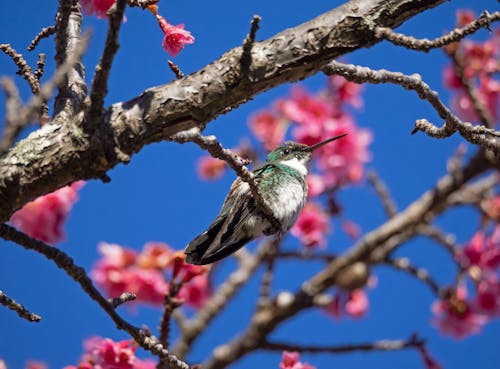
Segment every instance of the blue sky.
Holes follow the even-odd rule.
[[[138,249],[147,241],[163,241],[180,250],[214,218],[234,177],[233,172],[216,182],[202,182],[197,178],[195,164],[203,152],[193,144],[158,143],[145,148],[127,165],[120,165],[108,173],[113,181],[107,185],[92,180],[84,187],[67,223],[67,241],[60,246],[89,271],[97,256],[96,245],[101,241],[118,243]],[[0,289],[43,317],[40,324],[30,324],[6,309],[0,309],[0,355],[11,369],[21,369],[29,358],[44,361],[53,369],[78,362],[82,340],[94,334],[124,340],[125,335],[115,329],[109,318],[66,276],[43,258],[0,240]],[[429,325],[432,296],[427,287],[406,276],[381,267],[374,270],[380,283],[369,292],[371,306],[367,319],[334,321],[318,311],[308,311],[280,327],[272,337],[307,343],[350,343],[405,338],[415,331],[428,338],[430,352],[447,368],[463,369],[480,367],[484,369],[498,368],[500,357],[498,350],[500,324],[496,321],[486,326],[482,334],[459,341],[443,337]],[[410,135],[414,120],[425,117],[438,123],[437,115],[413,93],[396,86],[366,86],[364,90],[364,108],[355,114],[358,124],[373,131],[374,141],[370,147],[374,159],[366,166],[376,170],[388,185],[400,208],[404,208],[445,173],[447,160],[462,140],[458,137],[438,141],[422,134]],[[290,0],[239,2],[223,0],[217,3],[165,2],[160,3],[161,14],[174,24],[184,23],[196,38],[195,44],[188,47],[174,60],[185,73],[193,72],[216,59],[228,49],[240,45],[246,34],[253,13],[263,16],[257,39],[262,39],[312,18],[341,3],[312,0],[306,3]],[[120,38],[121,46],[114,63],[106,105],[133,98],[147,88],[169,82],[173,76],[167,65],[167,56],[161,47],[161,32],[151,14],[138,9],[128,9]],[[384,42],[374,47],[358,51],[346,57],[348,62],[410,73],[418,72],[447,102],[448,94],[442,87],[442,69],[446,62],[445,54],[438,50],[423,54],[392,47]],[[34,65],[37,57],[23,51],[40,28],[53,24],[57,2],[27,0],[2,4],[0,15],[0,43],[9,42]],[[253,311],[259,278],[252,281],[198,342],[190,358],[195,362],[204,358],[216,346],[234,336]],[[318,368],[421,368],[422,364],[416,352],[339,355],[304,355],[304,359]],[[256,96],[254,100],[219,118],[208,126],[206,134],[215,134],[226,147],[233,147],[248,135],[247,116],[289,92],[290,84]],[[415,17],[397,30],[419,37],[436,37],[454,26],[456,8],[498,10],[498,2],[457,0]],[[368,231],[384,222],[384,213],[372,189],[363,183],[341,192],[340,199],[347,217]],[[418,239],[400,248],[399,255],[408,256],[418,265],[426,268],[443,284],[453,282],[454,268],[443,249],[425,239]],[[437,222],[449,232],[456,233],[459,242],[466,242],[476,230],[478,218],[471,209],[457,209]],[[278,267],[274,290],[294,289],[320,266],[288,261]],[[83,26],[94,33],[84,61],[89,82],[103,46],[107,21],[85,18]],[[234,367],[244,369],[257,367],[277,368],[280,358],[276,353],[258,353],[247,357]],[[156,327],[161,312],[151,308],[140,308],[136,311],[120,310],[134,324]],[[350,243],[335,223],[327,247],[333,252],[343,251]],[[53,73],[53,39],[42,40],[37,50],[48,54],[47,77]],[[16,69],[10,59],[0,54],[0,75],[14,75]],[[324,87],[325,77],[318,75],[300,83],[313,91]],[[24,99],[30,96],[25,82],[17,77]],[[285,245],[298,248],[298,241],[289,237]],[[234,264],[228,262],[220,272],[223,276]],[[0,99],[0,116],[4,116],[3,95]],[[488,33],[482,30],[477,37],[484,38]]]

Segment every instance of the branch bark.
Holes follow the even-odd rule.
[[[343,5],[295,28],[288,29],[264,41],[254,43],[251,52],[251,63],[246,74],[242,72],[242,47],[230,50],[219,59],[187,77],[162,86],[151,88],[129,101],[116,103],[96,118],[100,122],[90,136],[80,128],[85,114],[78,114],[85,86],[82,82],[83,68],[79,65],[68,77],[69,82],[56,99],[56,119],[22,141],[0,160],[0,221],[7,221],[13,212],[35,198],[77,180],[103,177],[107,171],[120,163],[126,162],[145,145],[166,139],[179,132],[195,127],[204,128],[206,124],[220,115],[243,103],[256,94],[286,82],[296,81],[316,73],[330,60],[360,48],[371,46],[380,41],[373,32],[376,27],[396,27],[416,14],[438,5],[445,0],[352,0]],[[75,24],[74,31],[78,25],[79,10],[75,8],[67,23],[63,21],[59,25]],[[63,30],[58,29],[58,63],[63,58],[60,41]]]

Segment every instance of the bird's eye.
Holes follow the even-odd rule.
[[[283,152],[286,156],[287,155],[290,153],[290,150],[288,149],[284,149]]]

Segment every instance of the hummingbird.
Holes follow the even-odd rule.
[[[218,215],[208,229],[192,240],[185,249],[186,261],[191,264],[202,265],[213,263],[235,252],[246,244],[259,236],[286,233],[293,225],[306,202],[308,190],[306,178],[313,151],[326,144],[347,135],[342,134],[310,146],[295,142],[286,142],[269,153],[264,164],[253,171],[255,181],[264,200],[281,226],[280,230],[275,228],[258,206],[252,195],[248,184],[239,178],[234,181]]]

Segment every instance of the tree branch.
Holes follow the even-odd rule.
[[[21,318],[25,319],[30,322],[38,322],[42,319],[39,315],[29,312],[23,305],[18,303],[14,300],[7,296],[4,292],[0,290],[0,304],[16,312]]]
[[[31,135],[0,160],[0,221],[6,221],[14,211],[33,199],[79,179],[101,178],[106,171],[123,162],[147,144],[160,141],[193,127],[203,129],[208,122],[259,93],[286,82],[297,81],[313,74],[331,59],[363,47],[367,47],[379,41],[373,34],[373,26],[396,27],[414,15],[440,4],[445,0],[352,0],[345,4],[297,27],[288,29],[267,40],[255,43],[252,48],[252,61],[248,75],[243,79],[240,61],[242,53],[242,46],[229,51],[218,60],[184,78],[165,85],[149,89],[130,101],[115,104],[108,109],[103,119],[102,127],[88,137],[77,128],[80,117],[75,117],[73,113],[79,110],[77,102],[83,98],[83,70],[79,64],[70,74],[70,87],[74,88],[74,96],[66,87],[61,89],[58,97],[55,121]],[[69,18],[75,25],[72,29],[79,32],[78,11]],[[58,44],[62,43],[67,33],[58,26]],[[70,55],[75,45],[70,43],[68,47]],[[67,104],[70,113],[61,113]],[[58,48],[59,61],[63,56]],[[77,39],[80,33],[74,32],[76,37],[70,40]]]
[[[437,92],[433,91],[421,78],[417,73],[410,76],[399,72],[393,72],[385,70],[372,70],[368,68],[332,61],[322,70],[328,75],[340,75],[352,82],[361,83],[367,82],[375,84],[386,83],[391,83],[399,85],[406,89],[411,89],[418,93],[419,97],[429,102],[444,121],[443,126],[439,128],[424,119],[417,120],[412,135],[420,130],[432,137],[439,138],[449,137],[458,130],[461,136],[470,142],[491,150],[497,155],[500,155],[500,132],[494,130],[483,126],[475,126],[467,122],[463,122],[449,110],[446,106],[439,98]]]
[[[43,38],[47,38],[56,33],[56,27],[54,26],[50,26],[48,27],[42,28],[42,30],[37,34],[28,47],[27,46],[28,51],[33,51],[39,43]]]

